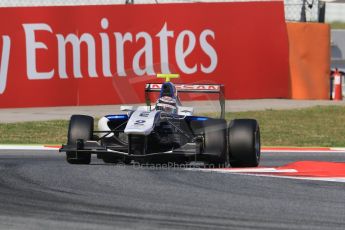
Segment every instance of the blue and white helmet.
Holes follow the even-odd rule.
[[[177,113],[176,99],[173,98],[169,96],[164,96],[162,97],[161,97],[157,100],[155,108],[158,110],[163,111],[169,113]]]
[[[160,93],[160,97],[168,96],[174,99],[178,98],[177,97],[177,91],[175,85],[171,82],[165,82],[164,84],[163,82]]]

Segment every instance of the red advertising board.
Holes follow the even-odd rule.
[[[113,104],[140,102],[144,101],[144,85],[148,82],[160,82],[154,77],[158,73],[179,73],[182,77],[177,81],[185,83],[221,83],[225,85],[226,97],[231,99],[254,98],[286,98],[290,96],[287,35],[284,16],[283,1],[275,2],[207,3],[183,4],[87,6],[3,8],[0,9],[0,107],[24,107],[74,105]]]

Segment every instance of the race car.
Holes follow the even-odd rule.
[[[72,115],[69,125],[66,145],[62,145],[60,152],[66,152],[67,162],[71,164],[91,164],[91,154],[95,154],[106,163],[142,164],[147,163],[158,164],[162,163],[189,164],[194,162],[201,163],[206,166],[223,167],[228,167],[229,163],[233,167],[258,167],[260,160],[260,131],[258,122],[253,119],[233,119],[228,125],[225,116],[224,86],[219,84],[175,84],[168,80],[172,75],[162,75],[167,79],[163,84],[151,83],[146,84],[145,91],[146,105],[137,107],[131,106],[121,106],[122,114],[103,116],[98,122],[98,130],[94,131],[94,118],[86,115]],[[179,93],[218,94],[221,110],[220,118],[193,115],[193,108],[182,106]],[[158,91],[159,96],[155,104],[151,105],[150,94]]]

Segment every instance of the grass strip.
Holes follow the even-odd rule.
[[[228,120],[236,118],[254,118],[258,120],[260,125],[262,145],[269,146],[279,146],[322,147],[341,147],[345,146],[345,107],[337,106],[317,106],[312,108],[289,110],[272,110],[248,112],[230,113],[226,113],[226,119]]]
[[[344,22],[336,21],[334,22],[332,22],[330,23],[331,29],[345,29],[345,23]]]
[[[267,146],[288,146],[311,147],[317,146],[320,147],[345,147],[345,107],[337,106],[318,106],[312,108],[288,110],[274,110],[241,112],[232,112],[226,113],[226,119],[229,120],[237,118],[253,118],[258,120],[260,125],[262,145]],[[4,124],[0,124],[0,144],[59,144],[66,143],[67,137],[68,121],[62,120],[55,120],[51,121],[27,122]]]
[[[13,123],[8,123],[0,124],[0,143],[3,144],[59,144],[66,143],[67,139],[68,121],[66,120],[54,120],[50,121],[25,122]]]

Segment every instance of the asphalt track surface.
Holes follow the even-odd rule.
[[[65,162],[64,154],[53,151],[20,151],[0,150],[0,229],[23,229],[27,230],[52,229],[299,229],[345,229],[345,183],[265,177],[239,174],[232,174],[211,172],[207,173],[193,170],[152,168],[148,167],[120,166],[105,164],[94,157],[91,165],[70,165]],[[345,153],[265,153],[262,156],[261,166],[279,166],[302,160],[315,160],[344,162]]]

